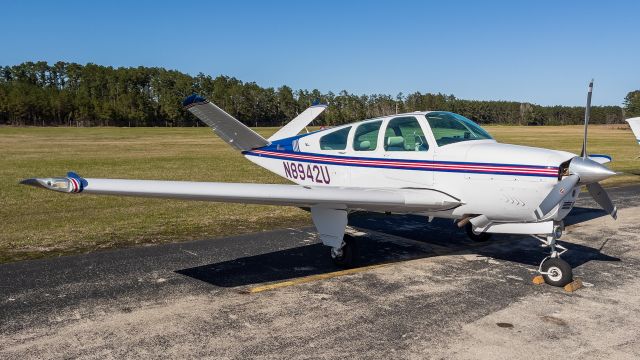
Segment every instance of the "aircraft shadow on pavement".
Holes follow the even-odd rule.
[[[599,209],[575,206],[571,211],[569,215],[564,219],[565,226],[569,226],[588,221],[594,219],[602,217],[609,216],[607,212],[602,209]]]
[[[333,264],[329,254],[329,248],[319,243],[252,256],[190,268],[175,271],[183,275],[221,287],[234,287],[292,279],[310,275],[321,274],[341,270]],[[373,241],[364,237],[359,237],[356,242],[358,267],[382,263],[399,261],[432,255],[414,245],[410,245]]]
[[[366,213],[357,213],[349,219],[350,226],[373,234],[356,238],[358,267],[384,263],[436,256],[448,253],[476,254],[496,259],[520,263],[529,266],[536,267],[547,254],[546,250],[541,248],[539,241],[530,236],[512,235],[497,235],[487,243],[476,243],[469,240],[463,230],[459,229],[449,220],[437,219],[430,223],[426,222],[424,217],[412,215],[389,215]],[[328,248],[318,243],[211,264],[178,270],[175,272],[220,287],[234,287],[286,280],[340,270],[331,261]],[[619,261],[619,259],[601,253],[599,249],[587,246],[559,241],[564,246],[570,250],[563,256],[574,268],[592,260],[607,261]],[[608,216],[604,211],[586,208],[575,208],[565,222],[573,224],[603,216]]]

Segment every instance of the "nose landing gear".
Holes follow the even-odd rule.
[[[550,255],[544,258],[540,264],[538,271],[543,277],[546,283],[553,286],[563,287],[573,281],[573,275],[571,266],[567,262],[559,257],[568,250],[564,247],[556,243],[557,239],[562,235],[562,227],[559,225],[554,228],[554,233],[547,236],[546,239],[539,239],[544,244],[541,246],[550,248]]]

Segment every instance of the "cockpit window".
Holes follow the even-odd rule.
[[[375,121],[361,124],[357,128],[353,140],[353,149],[357,151],[372,151],[377,148],[378,136],[382,121]]]
[[[320,138],[320,148],[323,150],[345,150],[346,148],[348,135],[351,128],[350,126],[332,132]]]
[[[447,112],[428,112],[426,116],[438,146],[442,146],[463,141],[491,139],[493,138],[483,129],[472,121],[458,114]]]
[[[416,118],[412,116],[407,117],[399,117],[391,119],[388,124],[385,132],[384,147],[386,151],[428,151],[429,147],[421,127]]]

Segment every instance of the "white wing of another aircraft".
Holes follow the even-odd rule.
[[[634,117],[636,118],[631,118],[625,120],[629,123],[629,124],[639,144],[640,144],[640,117]]]

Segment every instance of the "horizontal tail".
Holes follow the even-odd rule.
[[[295,136],[301,131],[310,123],[316,118],[326,109],[327,105],[313,105],[301,113],[269,138],[270,141],[273,141]]]
[[[183,107],[212,128],[213,131],[223,140],[235,148],[241,151],[245,151],[269,145],[270,142],[211,102],[200,96],[194,94],[183,100]]]

